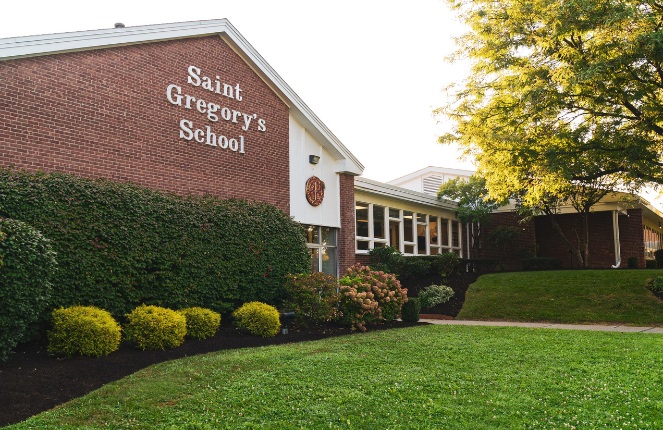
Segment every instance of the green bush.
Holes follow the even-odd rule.
[[[420,291],[418,297],[421,302],[421,306],[424,308],[432,308],[440,304],[448,302],[454,295],[454,291],[450,287],[442,285],[431,285],[426,287]]]
[[[436,255],[434,260],[432,260],[432,271],[436,274],[440,274],[444,278],[445,278],[452,274],[458,267],[460,260],[457,254],[452,252],[448,252]]]
[[[402,321],[407,322],[418,322],[420,318],[421,303],[418,298],[409,298],[407,302],[403,304],[401,312],[401,317]]]
[[[202,340],[214,336],[220,325],[221,319],[221,315],[218,313],[211,310],[199,307],[192,307],[177,311],[186,318],[186,333],[188,337]]]
[[[287,280],[285,289],[287,297],[284,303],[284,308],[295,312],[295,318],[298,324],[305,327],[310,323],[314,324],[323,322],[334,321],[338,316],[338,305],[339,301],[338,286],[338,280],[336,277],[319,272],[310,274],[290,275]]]
[[[397,248],[390,246],[383,246],[379,247],[376,247],[369,250],[370,266],[373,270],[382,271],[389,273],[396,273],[400,271],[400,267],[403,259],[403,256]]]
[[[340,296],[339,309],[342,314],[342,321],[356,329],[366,330],[365,324],[372,321],[389,321],[395,319],[400,314],[403,303],[407,302],[407,289],[402,288],[400,283],[393,274],[373,270],[369,267],[357,264],[347,269],[344,277],[339,280],[339,286]]]
[[[659,268],[663,268],[663,249],[659,249],[654,252],[655,261],[657,262],[657,267]]]
[[[658,294],[663,294],[663,276],[659,276],[655,278],[651,284],[651,290]]]
[[[630,269],[637,269],[638,267],[638,257],[629,257],[627,260],[627,267]]]
[[[529,258],[522,260],[523,270],[527,271],[536,270],[554,270],[561,269],[562,265],[562,261],[556,258],[544,257],[536,257],[532,258]]]
[[[29,225],[19,221],[0,218],[0,259],[2,263],[0,270],[0,303],[2,307],[0,314],[0,361],[6,361],[10,352],[14,349],[16,345],[27,340],[36,333],[38,324],[45,315],[52,297],[52,280],[56,267],[55,253],[51,249],[49,241],[39,232]]]
[[[71,356],[77,355],[101,357],[118,350],[121,338],[121,328],[109,312],[92,306],[75,306],[75,307],[55,309],[52,313],[52,324],[53,328],[48,334],[49,343],[48,350],[51,354]]]
[[[369,250],[370,266],[373,270],[395,274],[401,279],[415,279],[430,275],[438,275],[446,277],[456,271],[459,265],[460,261],[459,257],[454,252],[448,252],[441,254],[422,256],[403,256],[395,247],[380,247]]]
[[[153,350],[169,348],[175,348],[183,343],[186,333],[186,318],[181,314],[173,310],[151,305],[141,305],[127,315],[127,323],[125,328],[126,338],[142,350]]]
[[[249,302],[237,309],[233,314],[236,320],[236,324],[239,328],[247,330],[251,334],[264,337],[273,337],[279,332],[280,326],[280,317],[277,309],[267,304],[259,302]]]
[[[646,264],[646,268],[649,269],[657,269],[658,267],[657,261],[654,259],[647,259],[645,260]]]
[[[64,174],[30,173],[0,168],[0,215],[27,222],[47,236],[58,257],[59,270],[52,281],[58,288],[58,294],[54,296],[51,308],[85,304],[94,305],[109,311],[116,317],[124,315],[142,303],[177,309],[195,306],[205,307],[221,313],[229,312],[241,303],[256,300],[277,303],[282,300],[284,280],[287,274],[304,272],[308,269],[309,257],[302,227],[279,209],[264,203],[220,199],[209,197],[183,197],[107,180],[90,180]]]

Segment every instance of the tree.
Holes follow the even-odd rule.
[[[570,189],[588,187],[598,179],[621,189],[636,190],[647,182],[663,185],[663,4],[652,0],[491,1],[487,0],[448,0],[471,30],[461,40],[456,60],[467,55],[472,65],[472,71],[463,83],[455,89],[455,99],[436,111],[439,115],[452,118],[454,130],[441,138],[441,142],[456,141],[470,154],[475,156],[479,171],[485,178],[490,198],[501,199],[525,189],[524,202],[535,207],[547,199],[566,200]]]
[[[601,178],[587,184],[569,185],[563,190],[543,196],[536,205],[520,204],[521,211],[528,214],[526,218],[537,215],[545,215],[550,221],[553,228],[569,247],[581,267],[588,267],[589,260],[589,217],[593,206],[610,193],[610,188],[605,186]],[[580,215],[581,227],[573,229],[576,238],[569,237],[569,231],[565,232],[558,223],[557,217],[565,206],[571,207]]]
[[[458,202],[456,213],[458,219],[465,224],[472,224],[474,227],[469,230],[472,238],[472,245],[476,253],[481,248],[481,233],[483,225],[488,221],[489,214],[499,207],[507,203],[506,200],[499,201],[489,198],[485,179],[477,175],[473,175],[467,180],[458,178],[447,181],[440,188],[437,195],[439,200],[445,197]]]

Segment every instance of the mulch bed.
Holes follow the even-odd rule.
[[[349,328],[333,325],[307,329],[289,328],[287,335],[280,334],[272,338],[262,338],[242,333],[230,325],[224,324],[213,338],[202,340],[188,340],[178,348],[161,351],[141,351],[123,343],[118,351],[102,358],[78,357],[65,359],[48,356],[44,342],[21,345],[6,363],[0,363],[0,426],[16,423],[70,400],[88,393],[110,382],[120,379],[148,366],[161,362],[215,351],[307,341],[353,333]],[[450,278],[446,284],[454,288],[455,294],[450,302],[421,312],[439,318],[451,318],[457,315],[462,305],[467,288],[476,278],[477,274],[460,274]],[[426,279],[417,284],[402,282],[409,289],[408,296],[416,296],[418,289],[433,283],[440,283],[439,279]],[[369,331],[411,326],[416,324],[395,321],[387,324],[369,326]]]

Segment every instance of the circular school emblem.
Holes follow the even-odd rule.
[[[316,176],[311,176],[306,182],[306,189],[305,187],[307,201],[313,206],[317,206],[321,204],[324,198],[324,194],[325,186],[324,182]]]

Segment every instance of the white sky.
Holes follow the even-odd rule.
[[[0,38],[110,28],[118,21],[128,26],[227,18],[344,144],[365,166],[364,176],[381,181],[387,181],[431,165],[473,170],[471,162],[458,160],[458,152],[453,148],[435,143],[438,136],[444,132],[431,113],[433,109],[444,103],[444,86],[463,78],[465,67],[448,65],[444,58],[454,50],[453,36],[461,33],[461,26],[443,0],[336,0],[332,1],[298,0],[201,0],[159,1],[123,0],[95,1],[11,0],[2,5],[0,16]]]

